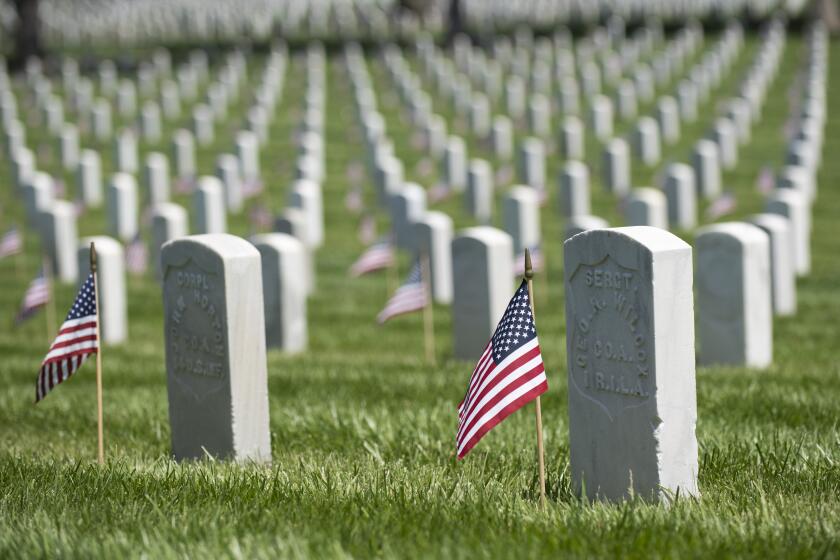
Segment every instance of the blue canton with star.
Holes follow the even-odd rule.
[[[90,274],[78,294],[76,299],[67,316],[66,321],[94,315],[96,314],[96,308],[94,286],[94,276]]]
[[[531,310],[527,285],[524,279],[509,304],[492,337],[492,349],[494,361],[497,365],[522,346],[536,337],[537,333]]]

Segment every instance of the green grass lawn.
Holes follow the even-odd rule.
[[[33,232],[27,231],[25,259],[0,262],[0,557],[274,557],[281,556],[514,557],[680,556],[834,557],[840,553],[840,258],[840,149],[840,42],[831,44],[825,155],[814,212],[813,273],[798,282],[799,311],[795,317],[774,320],[774,365],[764,372],[738,368],[698,368],[697,381],[700,499],[681,500],[670,508],[633,501],[619,505],[585,504],[573,495],[569,473],[561,220],[557,209],[556,178],[562,162],[553,154],[549,164],[551,199],[541,216],[548,273],[536,277],[536,312],[550,389],[543,399],[548,491],[548,507],[539,508],[532,406],[526,407],[491,432],[463,462],[453,459],[458,404],[474,364],[451,359],[451,315],[445,306],[434,309],[438,366],[424,363],[421,316],[405,316],[379,328],[374,319],[389,293],[385,274],[348,281],[346,270],[363,248],[356,235],[358,219],[344,210],[347,166],[365,155],[353,115],[352,92],[341,58],[331,58],[328,68],[326,139],[328,169],[325,183],[326,243],[317,256],[318,290],[309,303],[310,352],[296,357],[269,351],[268,360],[273,465],[269,468],[213,462],[180,465],[171,460],[160,287],[151,277],[129,278],[130,344],[103,348],[107,466],[96,466],[95,368],[91,362],[37,406],[32,405],[37,369],[50,341],[42,313],[18,329],[11,325],[25,287],[38,266],[38,244]],[[781,128],[788,115],[787,90],[805,64],[803,38],[791,34],[751,144],[741,150],[739,168],[723,177],[738,197],[737,219],[763,209],[754,179],[762,165],[780,166],[785,152]],[[292,51],[284,94],[261,159],[267,189],[259,198],[276,212],[283,207],[295,160],[294,130],[303,114],[304,58]],[[398,153],[406,163],[407,177],[429,187],[436,178],[415,175],[419,154],[410,147],[410,129],[379,59],[369,58],[369,68]],[[726,79],[679,144],[664,150],[664,159],[687,161],[692,146],[715,116],[716,103],[733,94],[757,50],[758,38],[750,36]],[[199,150],[199,171],[212,173],[216,153],[233,149],[232,137],[248,107],[245,89],[213,145]],[[27,107],[22,85],[16,85],[21,115],[27,115],[29,147],[43,145],[38,167],[57,174],[56,149]],[[588,141],[594,210],[615,225],[622,223],[614,201],[600,186],[600,152]],[[22,205],[12,192],[8,160],[0,159],[0,230],[22,220]],[[85,213],[79,224],[80,236],[104,232],[102,210]],[[172,130],[189,122],[186,111],[180,122],[168,124],[161,144],[141,144],[142,151],[168,151]],[[459,228],[472,224],[457,199],[438,205],[452,215]],[[58,287],[57,310],[62,317],[75,294],[75,286]],[[230,232],[245,236],[251,229],[246,214],[229,217]],[[82,136],[83,146],[101,148],[107,175],[112,168],[112,148]],[[657,169],[644,170],[634,160],[636,184],[650,183]],[[264,59],[255,54],[249,67],[255,81]],[[435,110],[450,115],[449,108],[435,97]],[[490,154],[470,141],[470,155]],[[386,213],[378,212],[380,232],[388,226]],[[372,187],[365,190],[367,205],[375,204]],[[192,211],[190,197],[174,198]],[[401,256],[401,271],[407,272],[409,255]],[[678,80],[657,93],[672,93]],[[65,176],[72,196],[73,174]],[[709,34],[705,49],[717,39]]]

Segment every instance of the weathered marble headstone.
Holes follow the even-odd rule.
[[[573,237],[579,233],[595,229],[605,229],[609,227],[608,222],[602,218],[592,215],[578,215],[567,218],[565,225],[563,237],[564,241]]]
[[[175,176],[180,179],[190,179],[194,178],[196,174],[195,151],[195,145],[192,133],[184,129],[180,129],[174,132],[172,145]]]
[[[786,217],[775,214],[764,213],[755,215],[750,218],[750,223],[760,228],[768,235],[769,241],[772,296],[774,314],[780,316],[793,316],[796,312],[796,277],[794,265],[794,252],[793,239],[790,221]]]
[[[224,234],[188,236],[168,242],[162,248],[164,324],[169,405],[173,455],[176,460],[200,459],[208,456],[246,461],[268,462],[271,458],[263,291],[260,253],[244,239]]]
[[[111,106],[107,99],[102,98],[95,100],[92,112],[93,128],[95,137],[101,141],[106,140],[111,137],[113,129]]]
[[[153,101],[148,101],[143,105],[140,122],[143,138],[148,142],[158,142],[161,137],[162,130],[160,109],[157,103]]]
[[[465,189],[467,178],[467,159],[466,150],[464,142],[460,137],[450,136],[447,142],[443,159],[443,177],[447,185],[452,191],[461,192]]]
[[[511,159],[513,155],[513,127],[510,119],[505,116],[496,116],[493,121],[491,137],[494,155],[500,160],[507,161]]]
[[[561,212],[564,217],[568,217],[589,214],[590,210],[589,168],[582,161],[569,161],[561,171],[559,179]]]
[[[310,247],[309,230],[306,220],[306,214],[299,208],[287,207],[275,221],[274,227],[275,231],[288,234],[294,237],[303,243],[307,250],[307,255],[306,273],[304,277],[305,284],[308,295],[314,293],[316,288],[316,270],[314,253],[314,247]]]
[[[133,175],[126,173],[118,172],[113,175],[106,189],[106,201],[108,228],[109,234],[119,240],[124,242],[133,240],[138,233],[138,197],[136,181]]]
[[[666,169],[664,183],[664,190],[667,201],[668,215],[668,223],[675,228],[683,230],[690,230],[697,226],[697,195],[693,169],[685,164],[677,163],[671,165]]]
[[[136,136],[131,129],[123,129],[118,135],[115,142],[115,158],[117,170],[126,173],[136,173],[139,168],[139,155]]]
[[[565,116],[561,129],[560,134],[561,155],[568,160],[583,160],[585,155],[585,144],[583,124],[579,118],[573,115]]]
[[[170,180],[168,160],[164,154],[157,152],[150,152],[146,157],[144,168],[144,181],[147,192],[146,192],[148,203],[152,205],[169,201],[170,197]]]
[[[452,255],[453,221],[446,213],[435,211],[428,211],[419,219],[415,222],[414,229],[417,250],[421,256],[425,253],[429,259],[429,273],[431,280],[431,293],[434,301],[441,304],[448,304],[452,302],[453,292]]]
[[[697,495],[698,448],[695,434],[696,404],[691,247],[668,231],[642,226],[582,232],[564,243],[569,405],[570,460],[573,488],[592,500],[620,501],[635,496],[648,500],[667,501],[672,494]]]
[[[625,211],[625,218],[628,226],[649,226],[664,229],[668,228],[667,213],[667,202],[664,193],[660,190],[648,187],[639,187],[632,190],[626,200]]]
[[[81,152],[77,172],[78,188],[77,195],[80,201],[88,208],[97,208],[101,206],[103,195],[101,161],[98,151],[88,149]]]
[[[195,231],[200,234],[220,234],[227,232],[227,226],[224,196],[224,188],[220,180],[213,176],[204,176],[199,178],[197,187],[194,194],[195,220]]]
[[[239,163],[237,157],[232,154],[222,154],[218,156],[216,163],[216,175],[220,180],[224,186],[226,206],[229,212],[236,213],[241,212],[243,205],[243,192],[242,183],[239,172]]]
[[[785,216],[790,222],[794,248],[794,264],[797,275],[802,276],[809,274],[811,265],[811,252],[810,248],[811,226],[810,206],[807,200],[807,196],[801,192],[791,189],[776,189],[767,202],[765,212]]]
[[[698,316],[698,361],[705,365],[718,364],[764,368],[772,364],[772,306],[769,240],[766,233],[754,225],[737,222],[730,222],[711,225],[698,229],[696,238],[697,264],[696,273]]]
[[[297,353],[306,349],[308,340],[307,311],[306,303],[307,295],[305,283],[300,279],[306,274],[307,258],[307,250],[299,240],[290,235],[281,233],[272,233],[254,236],[251,241],[260,253],[262,261],[262,280],[264,305],[266,345],[270,348],[277,348],[289,353]]]
[[[624,120],[630,120],[636,117],[638,110],[638,102],[635,87],[631,80],[627,79],[620,82],[616,95],[616,104],[619,117]]]
[[[422,187],[414,183],[405,183],[403,189],[398,193],[391,195],[389,204],[392,227],[396,245],[401,248],[408,249],[413,249],[413,239],[414,223],[426,213],[426,193]]]
[[[51,205],[55,197],[54,193],[53,180],[51,176],[42,172],[34,172],[31,178],[27,183],[23,185],[23,195],[25,211],[26,211],[27,223],[36,228],[40,227],[40,216],[41,212],[46,211]]]
[[[260,180],[261,176],[259,158],[259,147],[258,140],[255,134],[249,131],[241,131],[237,134],[236,141],[236,147],[237,153],[240,163],[240,172],[242,179],[246,182],[256,182]]]
[[[722,186],[721,173],[718,150],[717,146],[713,141],[704,139],[697,142],[692,155],[692,164],[694,171],[697,191],[699,196],[708,199],[714,199],[720,194]]]
[[[738,159],[738,146],[737,135],[733,123],[727,118],[720,118],[715,121],[710,136],[711,140],[716,144],[718,148],[719,160],[721,167],[728,170],[734,169],[737,165]]]
[[[119,344],[128,340],[128,320],[125,264],[123,247],[116,239],[103,236],[82,238],[78,244],[77,259],[80,282],[84,282],[90,273],[90,243],[94,241],[97,254],[97,270],[99,301],[100,336],[104,344]]]
[[[467,188],[465,194],[465,205],[467,212],[481,224],[489,224],[492,218],[494,197],[493,177],[492,168],[487,161],[479,159],[472,159],[469,166]]]
[[[214,140],[214,126],[213,113],[210,107],[205,104],[199,104],[193,110],[192,121],[192,125],[194,136],[199,145],[204,146],[211,144]]]
[[[659,162],[661,155],[661,150],[659,132],[659,128],[655,120],[650,117],[641,117],[638,122],[633,136],[634,148],[637,157],[647,166],[652,166]]]
[[[305,246],[311,249],[317,249],[323,245],[324,237],[324,220],[323,199],[320,185],[312,181],[303,179],[294,182],[289,192],[289,207],[297,208],[301,210],[305,216],[306,222],[306,240],[303,241]],[[425,203],[425,194],[423,190],[422,195]]]
[[[453,328],[453,351],[455,358],[463,360],[474,360],[478,359],[497,325],[513,292],[513,270],[514,259],[512,238],[503,231],[487,226],[464,229],[452,244],[452,263],[454,286],[452,306]]]
[[[505,196],[502,201],[503,229],[511,236],[515,255],[523,255],[526,248],[533,249],[541,244],[539,204],[539,195],[535,189],[528,186],[520,185],[512,188]]]
[[[161,280],[162,276],[160,257],[161,247],[167,242],[188,235],[188,218],[186,210],[178,204],[166,202],[157,204],[152,208],[150,257],[155,269],[156,277]]]
[[[620,138],[614,138],[604,147],[603,160],[603,178],[605,187],[616,195],[621,197],[626,195],[629,191],[631,178],[630,173],[630,160],[628,147],[626,141]]]
[[[602,142],[609,140],[613,134],[613,107],[612,102],[608,97],[601,95],[597,95],[592,101],[590,108],[590,118],[591,124],[595,137]]]
[[[78,274],[76,251],[78,242],[75,209],[72,203],[61,200],[54,200],[41,214],[41,231],[44,249],[50,262],[53,276],[63,283],[70,284],[77,282]]]
[[[546,171],[545,150],[543,142],[540,138],[532,137],[524,139],[520,147],[519,158],[519,177],[522,182],[536,189],[544,189],[546,181]]]
[[[659,127],[662,139],[666,144],[672,144],[678,141],[680,136],[680,124],[679,109],[677,103],[673,97],[662,97],[657,104],[656,113],[656,117]]]
[[[79,159],[79,140],[78,129],[73,124],[65,124],[62,129],[59,139],[59,144],[61,160],[63,168],[68,171],[76,169]]]

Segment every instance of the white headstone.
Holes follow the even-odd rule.
[[[41,214],[41,229],[44,248],[50,263],[53,276],[63,283],[70,284],[77,282],[78,276],[78,269],[76,257],[76,252],[78,241],[75,209],[72,203],[61,200],[54,200]]]
[[[195,229],[198,234],[220,234],[227,232],[227,225],[224,195],[224,187],[219,179],[213,176],[201,176],[194,194],[195,222]]]
[[[123,129],[117,136],[115,144],[115,159],[117,170],[126,173],[136,173],[139,169],[139,155],[136,136],[131,129]]]
[[[470,163],[467,188],[465,194],[465,205],[467,212],[481,224],[485,225],[490,223],[493,212],[494,192],[492,168],[487,161],[479,159],[473,159]]]
[[[269,348],[277,348],[289,353],[297,353],[306,349],[308,340],[306,289],[305,282],[301,282],[301,277],[306,274],[307,258],[307,250],[299,240],[287,234],[279,233],[256,235],[251,240],[260,253],[262,261],[262,278],[265,320],[265,333],[266,343]]]
[[[571,477],[575,490],[592,500],[620,501],[635,496],[648,500],[667,501],[673,494],[697,496],[698,448],[695,434],[696,404],[691,247],[669,232],[645,226],[582,232],[564,243]]]
[[[759,228],[748,223],[730,222],[711,225],[698,229],[696,239],[697,261],[696,280],[697,286],[699,363],[708,365],[719,364],[763,368],[772,364],[772,305],[769,242],[767,234]]]
[[[160,257],[161,247],[167,242],[188,235],[188,218],[186,210],[178,204],[166,202],[157,204],[152,208],[150,258],[154,266],[157,279],[162,279],[162,271]]]
[[[659,128],[655,120],[650,117],[641,117],[638,122],[634,134],[634,150],[638,158],[646,165],[650,167],[658,163],[661,157],[661,150],[659,132]]]
[[[147,192],[146,193],[148,202],[151,206],[160,203],[168,202],[170,198],[170,178],[168,160],[164,154],[157,152],[151,152],[147,154],[144,169],[144,181]]]
[[[269,462],[271,458],[265,332],[261,260],[258,250],[243,239],[223,234],[189,236],[169,242],[162,249],[164,320],[164,332],[173,456],[176,460],[199,459],[207,456],[245,461]]]
[[[226,206],[228,211],[232,213],[237,213],[241,212],[243,205],[243,195],[242,182],[240,177],[239,162],[236,156],[232,154],[222,154],[217,157],[216,164],[216,175],[220,180],[224,186]]]
[[[79,159],[79,137],[77,127],[71,124],[65,124],[61,132],[59,143],[62,165],[65,170],[70,171],[76,169]]]
[[[595,137],[602,142],[609,140],[613,134],[613,107],[612,102],[607,96],[599,95],[592,100],[590,111],[590,118],[591,124]]]
[[[80,239],[77,253],[80,282],[84,282],[90,273],[90,243],[94,242],[97,255],[97,273],[99,304],[100,335],[102,343],[109,345],[124,343],[128,338],[128,320],[125,265],[123,247],[116,239],[103,236],[98,236]]]
[[[511,236],[515,256],[524,255],[525,249],[533,249],[539,246],[541,241],[539,205],[539,195],[535,189],[528,186],[521,185],[514,187],[507,193],[502,202],[503,222],[503,228]]]
[[[520,147],[519,160],[519,175],[522,182],[536,189],[544,189],[546,185],[546,173],[545,148],[542,140],[535,137],[530,137],[523,140]]]
[[[564,158],[568,160],[583,160],[585,156],[585,141],[583,125],[580,119],[575,116],[570,115],[565,117],[560,131],[561,141],[561,153]]]
[[[300,209],[304,214],[306,222],[306,239],[303,244],[310,249],[317,249],[323,245],[324,237],[324,220],[323,199],[320,185],[312,181],[303,179],[294,182],[289,192],[289,207]]]
[[[776,189],[767,202],[765,212],[785,216],[790,222],[794,248],[794,264],[797,276],[804,276],[810,273],[811,261],[810,241],[811,233],[811,210],[805,194],[791,189]]]
[[[631,185],[629,149],[626,140],[619,138],[614,138],[604,147],[603,158],[603,178],[605,187],[619,197],[623,197],[629,192]]]
[[[428,254],[431,282],[431,293],[434,301],[441,304],[451,304],[453,295],[452,252],[453,221],[446,213],[435,211],[428,211],[414,223],[414,234],[416,241],[416,248],[421,255]]]
[[[590,211],[590,196],[589,173],[588,167],[582,161],[568,161],[561,171],[559,180],[560,192],[561,214],[565,217],[588,215]]]
[[[769,239],[772,297],[774,313],[779,316],[793,316],[796,312],[796,275],[794,265],[794,250],[793,239],[790,221],[781,215],[765,213],[755,215],[750,218],[750,222],[760,228],[767,234]]]
[[[499,321],[513,292],[513,243],[511,237],[503,231],[487,226],[465,229],[452,242],[453,292],[452,318],[453,322],[453,352],[456,359],[475,360],[479,358]]]
[[[108,231],[112,237],[124,242],[133,240],[138,233],[138,197],[136,181],[133,175],[127,173],[119,172],[113,175],[106,189],[106,200]]]
[[[669,165],[665,172],[664,190],[667,201],[668,215],[668,223],[676,229],[685,230],[692,230],[697,225],[697,195],[693,168],[685,164],[677,163]]]
[[[101,161],[98,151],[86,149],[81,152],[77,172],[78,188],[77,195],[86,208],[97,208],[101,206],[103,195]]]
[[[717,146],[713,141],[704,139],[698,141],[692,154],[692,166],[694,170],[698,195],[708,200],[716,198],[720,194],[722,186],[721,173],[718,150]]]
[[[196,174],[195,151],[195,145],[192,133],[184,129],[179,129],[173,133],[173,159],[175,170],[175,176],[180,179],[190,179],[194,178]]]

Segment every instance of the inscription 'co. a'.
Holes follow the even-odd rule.
[[[609,259],[598,266],[583,265],[572,278],[570,295],[574,303],[574,323],[572,327],[572,359],[573,379],[580,390],[599,403],[613,416],[625,408],[644,402],[650,395],[650,365],[647,336],[648,329],[644,311],[640,307],[638,271],[628,270]]]

